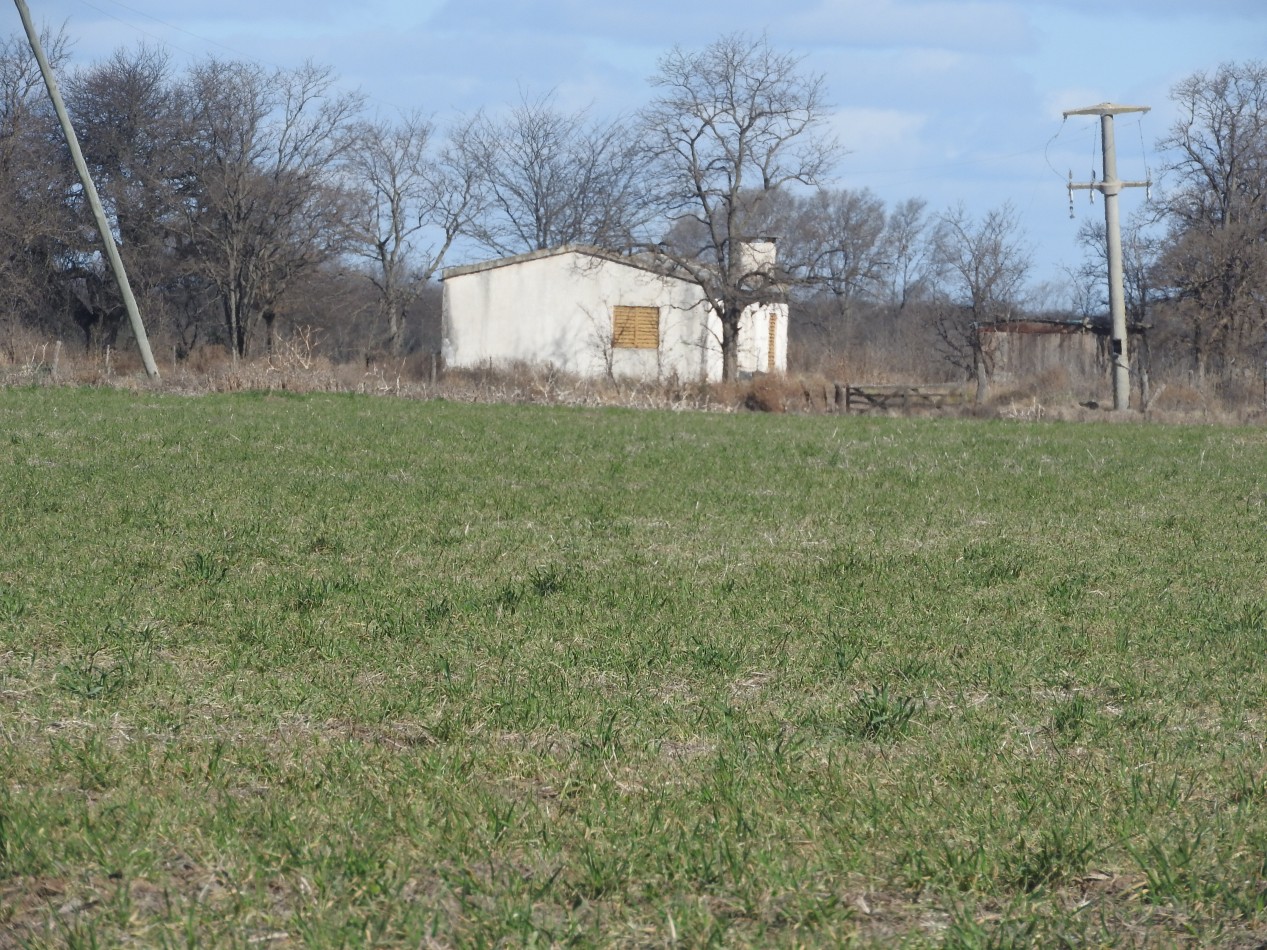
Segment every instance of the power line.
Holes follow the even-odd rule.
[[[120,2],[114,0],[115,5],[173,31],[178,32],[209,45],[217,46],[237,56],[247,59],[254,59],[239,50],[213,39],[183,28]],[[166,38],[153,34],[131,22],[87,0],[77,0],[81,4],[158,42],[169,45],[191,56],[198,55],[192,51],[170,43]]]
[[[117,0],[109,0],[113,5],[177,33],[183,34],[202,43],[219,48],[246,62],[269,67],[276,70],[283,70],[287,68],[280,63],[249,54],[220,41],[182,27]],[[167,37],[158,35],[130,20],[120,16],[89,0],[76,0],[82,5],[109,19],[121,24],[162,45],[179,51],[192,58],[197,58],[201,53],[171,42]],[[367,101],[401,110],[399,103],[390,102],[380,97],[364,94]]]

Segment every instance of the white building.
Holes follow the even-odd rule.
[[[507,366],[514,363],[549,364],[568,373],[646,379],[721,379],[721,323],[697,284],[658,270],[650,259],[579,246],[563,246],[443,271],[443,353],[449,367]],[[785,302],[750,307],[742,319],[739,346],[740,372],[783,372],[786,366],[788,312]],[[749,252],[758,262],[774,264],[774,241],[762,240],[748,243]]]

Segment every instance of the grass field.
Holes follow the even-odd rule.
[[[1267,431],[1255,429],[563,410],[346,397],[167,397],[69,389],[0,390],[0,946],[825,946],[1260,945],[1267,937]]]

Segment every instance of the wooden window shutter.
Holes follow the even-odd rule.
[[[778,312],[770,312],[768,315],[768,345],[767,368],[768,372],[775,372],[777,367],[776,364],[776,352],[778,321]]]
[[[613,348],[658,349],[660,341],[659,334],[659,308],[643,306],[614,306],[613,311]]]

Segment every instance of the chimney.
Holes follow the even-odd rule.
[[[762,272],[772,279],[777,258],[776,251],[776,239],[768,236],[758,236],[738,239],[736,248],[741,273],[746,274]]]

